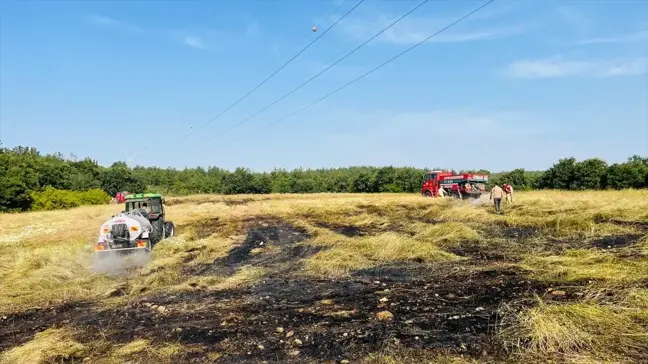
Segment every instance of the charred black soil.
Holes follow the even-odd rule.
[[[484,227],[486,240],[460,242],[446,250],[469,259],[432,264],[413,261],[394,262],[369,269],[357,270],[344,279],[317,279],[305,276],[300,262],[324,248],[308,244],[311,236],[306,230],[274,217],[266,216],[247,221],[229,222],[213,219],[191,225],[197,239],[230,232],[233,226],[246,232],[246,237],[225,256],[207,264],[182,268],[183,276],[231,276],[244,266],[266,267],[264,275],[252,284],[241,288],[216,291],[198,290],[179,293],[142,295],[121,306],[107,308],[99,302],[71,302],[52,308],[34,309],[10,315],[0,321],[0,352],[32,340],[34,334],[50,327],[71,327],[81,333],[76,340],[94,348],[93,356],[109,355],[110,345],[100,348],[97,343],[124,344],[137,339],[149,339],[153,343],[179,343],[196,350],[179,354],[173,359],[179,362],[203,363],[208,353],[219,353],[219,362],[268,362],[295,363],[358,360],[369,354],[386,350],[422,350],[430,354],[438,352],[464,355],[474,358],[486,356],[496,362],[505,355],[496,334],[501,327],[502,304],[519,311],[535,304],[535,295],[561,301],[578,300],[587,282],[578,283],[566,288],[532,280],[524,270],[510,267],[521,255],[537,250],[565,249],[573,245],[542,237],[538,229],[510,226]],[[393,226],[359,226],[335,224],[318,220],[308,222],[352,238],[398,229]],[[639,240],[641,235],[623,235],[586,242],[591,247],[627,248]],[[399,213],[406,213],[405,207],[395,206]],[[374,213],[387,214],[381,208]],[[413,215],[411,220],[424,221]],[[85,358],[69,358],[80,362]]]
[[[277,219],[263,219],[262,221],[252,224],[248,228],[247,236],[243,242],[229,251],[227,256],[216,260],[210,264],[195,267],[184,271],[188,274],[199,275],[210,275],[229,276],[233,274],[242,266],[247,265],[265,267],[271,267],[285,271],[293,271],[299,268],[299,260],[315,254],[324,248],[301,243],[311,238],[310,234],[306,230]]]
[[[595,219],[596,224],[597,223],[610,223],[623,226],[627,226],[636,228],[641,230],[648,231],[648,222],[644,221],[634,221],[615,219],[605,218],[599,217]]]
[[[642,234],[625,234],[623,235],[615,235],[599,238],[592,241],[591,246],[597,248],[606,249],[610,249],[626,247],[634,245],[638,243],[646,235]]]
[[[349,237],[358,237],[375,235],[386,232],[394,232],[411,235],[404,227],[394,224],[376,225],[378,224],[360,226],[352,225],[338,224],[321,221],[316,221],[312,224],[317,227],[328,229],[336,233]]]
[[[496,244],[492,242],[488,244],[477,241],[463,241],[456,246],[451,247],[447,249],[450,253],[480,261],[515,261],[518,256],[515,254],[508,254],[509,247],[504,244]]]
[[[546,286],[528,280],[516,270],[487,270],[455,275],[426,271],[421,267],[420,274],[410,275],[410,279],[395,280],[383,275],[387,271],[390,277],[401,275],[397,266],[376,275],[359,272],[351,279],[337,280],[289,279],[276,275],[267,277],[252,287],[236,290],[151,296],[116,309],[104,310],[94,309],[84,304],[71,305],[55,310],[42,310],[10,317],[0,330],[0,336],[6,344],[3,348],[21,344],[42,328],[65,325],[80,329],[83,334],[77,338],[82,344],[102,339],[115,343],[124,343],[143,338],[156,342],[175,342],[203,345],[202,353],[177,358],[184,362],[202,362],[207,352],[226,353],[222,362],[258,361],[299,362],[321,362],[327,360],[355,360],[388,347],[451,351],[477,357],[484,355],[496,356],[501,351],[493,337],[499,317],[499,308],[502,303],[546,291]]]
[[[357,226],[351,225],[342,225],[324,222],[316,222],[315,226],[328,229],[348,237],[364,236],[370,233],[370,229],[365,228],[361,228]]]

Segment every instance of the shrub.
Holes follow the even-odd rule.
[[[110,199],[106,192],[100,189],[93,189],[86,191],[77,191],[59,190],[49,186],[42,191],[37,191],[30,193],[33,200],[32,211],[44,211],[60,209],[67,209],[84,205],[96,205],[108,203]]]

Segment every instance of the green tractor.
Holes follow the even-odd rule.
[[[173,222],[166,220],[163,197],[158,194],[147,193],[143,194],[133,194],[125,196],[125,210],[118,214],[113,216],[101,226],[95,249],[97,255],[102,259],[113,254],[127,255],[141,251],[150,252],[156,243],[164,239],[174,236],[175,230]]]
[[[173,237],[175,232],[174,222],[166,220],[166,215],[164,205],[165,201],[161,194],[149,193],[143,193],[141,194],[133,194],[125,196],[125,212],[128,213],[134,210],[140,210],[142,216],[149,220],[152,226],[152,230],[150,235],[151,245],[154,245],[162,239]]]

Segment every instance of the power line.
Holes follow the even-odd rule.
[[[484,4],[465,15],[438,31],[400,53],[388,60],[380,64],[371,70],[356,78],[335,90],[327,94],[313,102],[271,123],[267,124],[263,127],[255,131],[258,132],[278,123],[282,122],[295,115],[309,108],[333,95],[360,80],[395,60],[441,33],[467,18],[482,9],[494,2],[496,0],[489,0]],[[242,139],[240,138],[236,140]]]
[[[205,123],[198,127],[201,128],[214,121],[231,109],[247,97],[264,84],[278,73],[300,55],[321,38],[333,28],[342,20],[366,0],[360,0],[357,4],[337,20],[333,24],[317,37],[271,74],[261,82],[236,101],[232,104],[222,111],[217,115],[209,120]],[[178,143],[186,139],[192,133],[190,132],[185,136],[178,140]],[[334,12],[341,8],[342,4]]]
[[[338,6],[327,16],[321,19],[324,19],[327,23],[329,19],[332,19],[335,14],[345,5],[344,1],[341,1],[339,6]],[[290,52],[290,50],[287,50],[278,60],[278,61],[282,61]],[[300,35],[299,38],[300,41],[307,38],[306,36]],[[308,39],[310,39],[309,36]]]
[[[292,90],[255,113],[241,120],[229,128],[207,139],[206,141],[212,140],[212,139],[224,134],[242,124],[248,121],[286,98],[330,69],[354,53],[358,50],[390,28],[415,11],[430,0],[425,0],[419,4],[386,27],[345,55],[324,69]]]

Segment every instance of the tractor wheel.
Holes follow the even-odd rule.
[[[165,224],[165,238],[169,238],[174,236],[175,232],[175,230],[173,222],[169,221],[166,221]]]
[[[431,197],[432,195],[431,191],[427,190],[426,190],[424,194],[426,197]]]
[[[152,230],[150,239],[151,243],[152,246],[156,245],[158,242],[164,238],[164,225],[163,220],[159,219],[151,222],[153,230]]]

